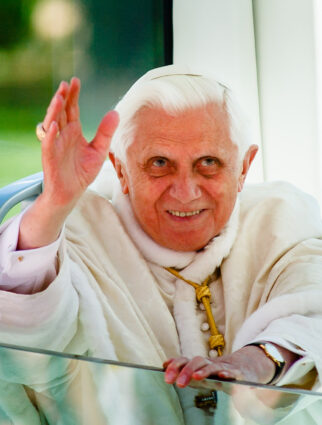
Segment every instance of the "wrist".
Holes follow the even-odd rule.
[[[269,342],[262,341],[256,342],[246,345],[249,346],[254,346],[261,350],[264,355],[274,364],[275,371],[272,377],[266,384],[273,384],[277,382],[282,375],[284,371],[286,366],[286,362],[280,350],[273,344]]]
[[[21,220],[18,239],[17,250],[23,250],[34,249],[49,245],[50,244],[57,240],[62,229],[64,223],[68,215],[72,211],[72,206],[63,206],[65,207],[58,206],[47,201],[46,198],[40,195],[29,209],[26,211]]]
[[[78,201],[81,196],[81,194],[78,196],[63,196],[58,192],[53,192],[45,189],[38,197],[33,204],[38,207],[37,209],[41,210],[44,215],[52,216],[65,217],[70,213]]]

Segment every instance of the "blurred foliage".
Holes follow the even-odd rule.
[[[2,2],[0,9],[0,49],[7,48],[11,48],[28,38],[30,34],[30,17],[35,2],[31,0],[8,0]]]
[[[61,79],[67,80],[74,74],[82,79],[82,88],[80,100],[82,125],[86,136],[92,137],[101,118],[107,109],[111,108],[134,81],[150,68],[164,65],[163,28],[163,0],[142,0],[138,2],[126,0],[0,0],[0,144],[0,186],[41,169],[40,145],[35,136],[35,126],[43,117],[51,97]],[[70,34],[63,38],[56,38],[40,34],[35,25],[35,18],[42,5],[56,2],[60,4],[64,2],[71,4],[77,8],[81,17],[81,24]],[[58,14],[52,17],[55,23],[59,24]]]

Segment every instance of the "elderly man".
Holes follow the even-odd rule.
[[[92,142],[88,144],[82,134],[78,111],[79,79],[73,78],[69,84],[62,82],[49,107],[40,132],[44,175],[44,191],[27,211],[2,228],[0,269],[1,275],[1,309],[16,311],[27,318],[22,329],[21,319],[11,314],[10,320],[0,327],[1,341],[138,363],[159,366],[165,362],[167,383],[185,387],[192,379],[201,380],[209,376],[265,383],[289,384],[307,387],[319,384],[318,374],[322,373],[321,313],[322,277],[322,227],[318,208],[310,197],[285,183],[263,184],[242,190],[250,166],[257,152],[257,146],[250,144],[242,114],[226,87],[205,76],[193,73],[185,68],[171,66],[150,71],[131,88],[114,110],[105,115]],[[101,175],[95,187],[101,194],[86,190],[98,174],[108,152],[118,178]]]

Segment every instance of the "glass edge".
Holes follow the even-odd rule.
[[[164,373],[163,369],[159,367],[123,362],[114,360],[104,359],[82,355],[68,353],[64,353],[51,350],[21,346],[10,344],[0,342],[0,349],[2,348],[20,351],[59,357],[74,360],[78,360],[92,363],[96,363],[138,369],[155,372]],[[212,382],[216,383],[233,384],[256,388],[267,389],[274,391],[276,391],[297,394],[301,395],[322,396],[322,392],[313,391],[311,390],[291,388],[286,386],[281,387],[277,386],[255,383],[250,381],[234,380],[225,380],[218,378],[210,378],[204,381],[208,383],[203,387],[206,389],[210,388],[207,385]],[[198,382],[198,387],[202,388],[201,382]]]

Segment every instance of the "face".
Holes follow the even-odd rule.
[[[127,150],[127,160],[126,165],[116,159],[114,163],[124,193],[128,195],[135,215],[142,228],[154,241],[163,246],[178,251],[190,251],[202,249],[214,236],[219,234],[227,222],[233,210],[237,195],[242,188],[250,164],[258,149],[253,144],[242,161],[238,157],[238,147],[230,141],[228,119],[225,111],[219,105],[211,104],[206,107],[188,110],[174,117],[169,115],[161,109],[143,108],[138,112],[136,119],[136,134],[133,142]]]

